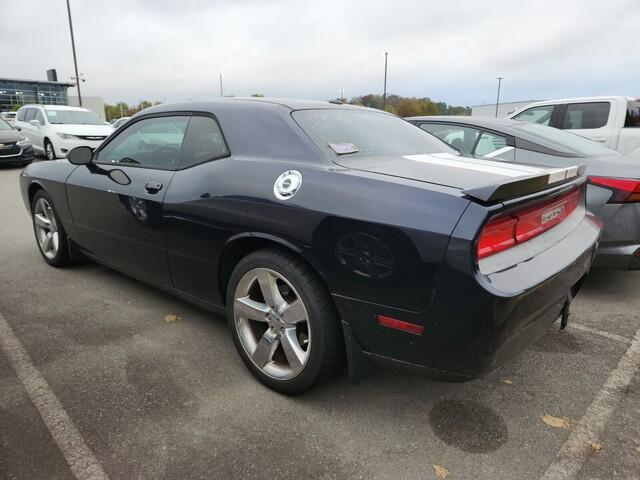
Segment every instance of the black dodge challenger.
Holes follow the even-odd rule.
[[[142,111],[95,150],[79,146],[64,160],[32,164],[20,175],[22,194],[33,221],[37,244],[46,263],[59,268],[85,256],[214,311],[226,314],[238,352],[252,373],[267,386],[284,393],[299,393],[333,372],[346,357],[351,380],[357,380],[373,361],[388,361],[418,369],[437,378],[460,381],[486,374],[536,340],[558,317],[566,321],[569,305],[589,269],[600,232],[599,222],[585,211],[583,166],[549,169],[463,158],[435,137],[390,114],[365,108],[324,102],[244,99],[162,105]]]

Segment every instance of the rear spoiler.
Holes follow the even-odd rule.
[[[488,203],[503,201],[539,192],[558,185],[569,182],[584,175],[585,169],[585,165],[562,168],[558,168],[543,170],[539,174],[527,175],[516,177],[508,178],[504,180],[490,185],[474,187],[463,190],[464,194],[477,200]]]

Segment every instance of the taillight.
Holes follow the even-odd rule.
[[[522,243],[547,231],[565,220],[579,205],[580,197],[580,190],[575,190],[558,198],[525,209],[513,211],[505,215],[500,215],[487,221],[481,233],[478,244],[478,258],[484,258]]]
[[[589,176],[589,183],[606,188],[612,191],[614,193],[607,203],[629,203],[640,202],[640,180],[634,179],[626,179],[607,177],[599,177]]]

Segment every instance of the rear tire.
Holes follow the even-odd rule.
[[[70,258],[68,241],[66,234],[54,207],[53,202],[48,194],[44,190],[40,190],[35,193],[31,207],[33,227],[37,245],[40,252],[45,261],[50,265],[56,267],[64,267],[72,263]]]
[[[259,381],[275,391],[286,394],[299,394],[332,375],[341,363],[343,356],[343,345],[338,314],[327,290],[317,274],[301,259],[287,252],[273,248],[252,252],[239,262],[230,277],[226,295],[228,322],[236,348],[247,367]]]

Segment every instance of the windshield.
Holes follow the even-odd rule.
[[[577,154],[583,157],[592,157],[609,156],[618,154],[619,153],[595,142],[587,139],[581,136],[554,128],[538,124],[529,123],[515,126],[514,127],[536,135],[546,140],[555,144],[554,148],[564,153]]]
[[[7,123],[4,120],[0,119],[0,131],[5,130],[12,130],[12,127]]]
[[[359,155],[437,153],[445,152],[458,155],[457,151],[432,135],[397,117],[380,112],[361,110],[344,109],[321,109],[299,110],[292,113],[293,118],[318,146],[334,155],[344,154]]]
[[[104,122],[93,112],[82,110],[55,110],[47,109],[46,112],[49,123],[54,124],[65,124],[88,125],[104,125]]]

